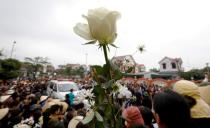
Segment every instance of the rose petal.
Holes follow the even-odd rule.
[[[90,33],[89,25],[87,24],[78,23],[77,25],[76,23],[76,25],[73,29],[76,34],[83,38],[87,40],[93,40],[93,38]]]
[[[95,8],[97,9],[92,9],[88,10],[88,17],[92,17],[92,16],[96,17],[100,19],[104,19],[104,18],[110,11],[105,8]]]

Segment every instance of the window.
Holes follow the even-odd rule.
[[[50,88],[53,89],[53,83],[50,83]]]
[[[59,84],[58,86],[58,90],[61,92],[68,92],[72,89],[76,91],[78,90],[78,88],[76,84],[74,83],[68,83],[64,84]]]
[[[57,88],[56,84],[53,84],[53,90],[57,92]]]
[[[176,64],[175,63],[171,63],[172,67],[172,69],[176,69]]]
[[[165,68],[166,70],[166,63],[164,63],[162,65],[164,70]]]

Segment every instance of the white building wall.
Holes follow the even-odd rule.
[[[171,60],[166,58],[166,59],[163,60],[160,64],[160,72],[177,72],[178,71],[178,67],[176,62],[175,61],[176,67],[175,69],[173,69],[172,66],[171,62],[172,64]],[[163,63],[167,64],[166,65],[166,69],[163,69]],[[180,64],[179,67],[181,67]]]

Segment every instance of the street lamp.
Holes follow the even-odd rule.
[[[12,58],[13,53],[15,44],[16,44],[16,41],[14,41],[12,47],[10,58]]]

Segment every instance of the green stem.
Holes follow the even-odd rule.
[[[106,63],[107,64],[109,64],[108,56],[107,51],[106,45],[101,46],[103,47],[104,55]]]
[[[116,123],[115,112],[114,108],[115,104],[114,105],[113,93],[111,96],[111,101],[113,106],[112,107],[112,116],[114,120],[114,128],[116,128]]]
[[[109,105],[111,105],[112,111],[113,122],[114,128],[116,128],[116,123],[114,109],[114,102],[113,95],[110,96],[112,96],[111,99],[111,104],[109,101],[109,96],[108,98],[106,94],[105,94],[108,101]],[[103,47],[104,55],[106,63],[107,66],[108,64],[109,67],[110,68],[110,64],[108,59],[107,48],[106,47],[108,46],[104,45],[101,47]],[[111,75],[110,69],[109,69],[109,75],[108,76],[110,80],[112,76]]]

